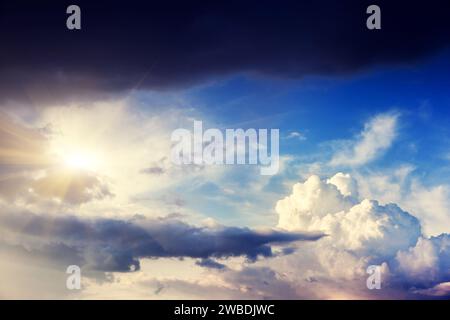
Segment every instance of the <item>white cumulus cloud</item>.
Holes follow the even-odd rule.
[[[331,298],[355,295],[361,297],[419,297],[435,286],[450,280],[450,235],[444,234],[429,238],[422,233],[421,221],[394,203],[381,205],[378,201],[358,197],[359,186],[350,174],[339,173],[328,179],[322,179],[314,174],[306,180],[295,184],[290,195],[278,201],[276,211],[279,217],[278,228],[294,231],[319,231],[328,235],[317,242],[301,246],[296,253],[273,264],[278,272],[289,275],[292,281],[297,281],[299,286],[303,286],[305,281],[310,282],[309,288],[316,287],[321,292],[316,292],[317,296]],[[378,292],[371,292],[364,286],[367,278],[366,268],[370,265],[380,265],[382,272],[382,290]],[[340,295],[323,295],[325,286],[331,292],[339,292]]]

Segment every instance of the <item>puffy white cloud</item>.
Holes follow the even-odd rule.
[[[330,163],[333,166],[361,166],[375,159],[392,145],[393,142],[397,135],[397,128],[398,114],[388,113],[386,114],[381,114],[376,116],[366,123],[364,129],[357,138],[352,141],[345,141],[344,143],[343,150],[338,151],[333,157]]]
[[[422,222],[425,234],[431,236],[440,234],[449,231],[450,221],[450,187],[447,185],[425,186],[417,180],[413,180],[411,185],[406,195],[402,201],[406,209],[413,211],[415,214]]]
[[[298,183],[293,186],[292,190],[292,194],[277,202],[276,207],[276,211],[279,215],[279,221],[278,226],[287,230],[298,229],[310,230],[316,227],[316,225],[320,220],[331,212],[336,212],[349,209],[353,206],[353,200],[344,196],[339,190],[336,185],[322,181],[318,176],[313,175],[303,183]]]
[[[359,193],[362,197],[376,199],[381,203],[396,203],[407,211],[413,213],[420,221],[424,235],[429,236],[435,236],[449,231],[450,221],[450,186],[445,184],[431,185],[425,185],[415,174],[415,167],[406,164],[396,168],[372,172],[358,173],[353,174],[357,181]]]
[[[312,176],[304,183],[295,184],[291,195],[277,203],[276,210],[280,218],[278,226],[289,230],[321,231],[329,235],[332,240],[334,246],[353,251],[362,251],[373,254],[392,255],[400,248],[405,248],[414,244],[420,233],[420,225],[417,219],[393,204],[382,206],[377,202],[365,199],[359,203],[355,203],[351,190],[356,190],[356,182],[348,175],[338,174],[327,181],[323,181],[317,176]],[[340,190],[344,190],[343,194]]]
[[[352,178],[350,174],[346,174],[339,172],[327,181],[328,183],[336,186],[341,193],[342,194],[347,197],[348,196],[354,197],[358,198],[358,187],[356,182],[357,181]]]
[[[418,285],[429,285],[433,283],[450,280],[450,234],[443,234],[437,237],[425,238],[420,237],[414,247],[410,247],[408,250],[400,251],[397,254],[396,259],[398,263],[398,268],[401,274],[411,283]]]
[[[419,239],[415,247],[411,247],[406,251],[399,251],[396,258],[399,263],[400,270],[408,276],[416,281],[423,277],[428,278],[434,278],[438,271],[438,267],[437,263],[439,258],[438,253],[430,240],[422,238]]]
[[[277,271],[282,272],[292,269],[331,288],[339,286],[340,281],[348,281],[346,285],[341,285],[341,293],[350,292],[356,288],[365,288],[366,267],[372,264],[383,266],[383,297],[406,296],[412,293],[401,288],[419,285],[429,287],[450,279],[450,247],[449,236],[444,234],[437,237],[427,238],[422,234],[419,220],[395,204],[381,205],[378,201],[366,199],[357,199],[358,183],[349,175],[339,173],[329,179],[321,179],[317,176],[312,176],[303,183],[293,185],[292,194],[277,202],[276,211],[279,216],[279,227],[289,230],[316,231],[324,232],[327,236],[317,242],[301,246],[296,254],[284,258],[284,264],[272,263],[272,266],[278,266]],[[357,289],[359,296],[374,296],[375,292],[366,292]],[[300,280],[297,276],[291,275],[292,279]]]

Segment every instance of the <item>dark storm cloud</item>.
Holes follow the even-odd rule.
[[[336,75],[352,72],[379,64],[406,63],[414,61],[447,45],[450,34],[450,4],[448,0],[412,1],[401,0],[393,1],[250,1],[80,1],[18,1],[1,2],[0,13],[0,98],[56,99],[73,95],[119,93],[133,88],[166,89],[186,86],[216,77],[237,73],[253,73],[286,78],[296,78],[311,74]],[[70,31],[66,29],[66,6],[77,3],[82,9],[82,31]],[[382,9],[382,30],[370,31],[366,28],[366,7],[375,2]]]
[[[230,227],[210,228],[203,228],[192,226],[175,219],[141,219],[137,221],[129,221],[109,219],[99,219],[91,220],[73,217],[57,217],[27,213],[16,214],[0,215],[0,225],[1,233],[9,243],[15,246],[21,245],[28,250],[50,258],[79,265],[84,265],[94,270],[109,271],[127,271],[139,268],[139,258],[150,258],[173,257],[181,258],[186,257],[205,259],[217,257],[245,256],[250,260],[254,260],[259,256],[268,257],[272,256],[271,243],[288,243],[296,241],[314,241],[319,239],[323,236],[318,234],[279,232],[279,231],[258,232],[245,228]]]

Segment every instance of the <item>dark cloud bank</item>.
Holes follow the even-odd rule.
[[[66,29],[66,7],[74,1],[19,1],[0,2],[0,37],[2,41],[0,53],[0,99],[31,99],[42,96],[50,100],[73,95],[79,98],[86,93],[118,93],[137,87],[144,89],[168,89],[186,86],[206,80],[235,73],[253,73],[286,78],[297,78],[311,74],[336,75],[349,73],[380,64],[410,63],[447,46],[450,33],[450,2],[446,0],[414,1],[399,0],[395,1],[211,1],[75,1],[82,8],[82,31],[70,31]],[[374,2],[382,8],[382,30],[370,31],[366,28],[366,7]]]
[[[72,216],[57,217],[27,213],[0,215],[0,229],[5,241],[13,246],[25,248],[29,252],[50,258],[66,264],[73,264],[82,265],[94,270],[105,271],[127,271],[139,269],[139,258],[151,258],[172,257],[181,258],[188,257],[201,259],[198,264],[205,267],[220,268],[220,264],[214,262],[213,258],[223,258],[235,256],[244,256],[251,260],[255,260],[258,256],[271,257],[273,253],[270,244],[284,244],[296,241],[315,241],[324,236],[320,234],[298,233],[275,231],[259,232],[247,228],[229,227],[208,228],[196,227],[174,219],[141,219],[128,221],[109,219],[85,219]]]

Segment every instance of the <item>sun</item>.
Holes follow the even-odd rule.
[[[60,134],[53,136],[50,141],[49,148],[50,153],[54,156],[55,165],[56,165],[70,171],[89,171],[96,172],[103,171],[104,161],[104,150],[98,141],[89,136],[83,134],[83,129],[77,130],[71,128],[76,132],[69,134]],[[60,129],[62,133],[64,131]]]
[[[78,151],[74,152],[69,152],[63,156],[64,164],[68,167],[73,169],[86,170],[95,171],[97,168],[99,160],[93,153]]]

